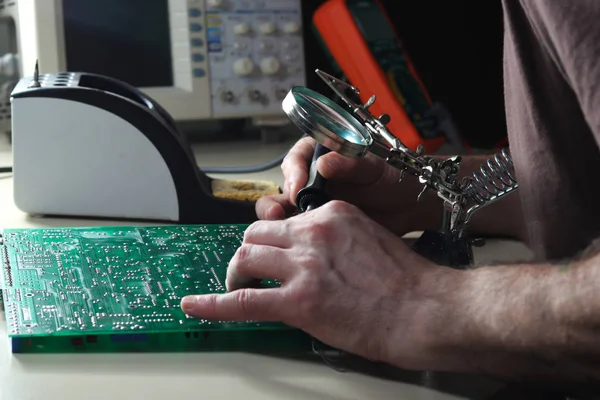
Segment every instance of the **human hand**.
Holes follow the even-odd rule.
[[[439,315],[437,305],[443,302],[441,284],[450,269],[433,265],[410,250],[401,239],[372,220],[356,207],[344,202],[333,201],[317,209],[281,221],[259,221],[248,227],[242,244],[229,264],[226,282],[228,293],[185,297],[181,307],[190,316],[212,320],[243,321],[247,320],[278,321],[303,330],[324,343],[375,361],[392,362],[407,368],[421,369],[427,366],[432,356],[428,342],[436,328]],[[240,283],[250,278],[277,279],[282,283],[279,288],[240,288]]]
[[[329,198],[350,203],[358,207],[373,219],[398,235],[402,235],[415,230],[424,230],[440,224],[442,206],[435,194],[427,197],[425,201],[417,203],[416,199],[422,187],[413,176],[407,175],[400,184],[400,171],[392,167],[382,159],[371,154],[359,159],[349,158],[333,152],[320,156],[317,162],[317,169],[327,181]],[[299,140],[289,152],[282,164],[282,168],[285,181],[282,194],[263,197],[257,202],[256,211],[260,220],[277,220],[287,218],[296,212],[296,195],[308,182],[309,168],[316,144],[313,138],[306,137]]]

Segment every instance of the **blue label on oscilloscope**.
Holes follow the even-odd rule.
[[[222,33],[220,27],[211,27],[207,29],[206,33],[207,37],[208,51],[212,53],[218,52],[222,52]]]

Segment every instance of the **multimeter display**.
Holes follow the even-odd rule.
[[[370,49],[386,76],[391,89],[403,107],[407,115],[418,130],[423,139],[435,139],[443,134],[436,128],[437,122],[433,117],[427,116],[431,106],[421,87],[411,72],[406,59],[394,32],[385,16],[377,4],[372,1],[356,0],[347,0],[347,6]]]
[[[365,37],[369,41],[375,41],[382,40],[395,42],[395,34],[391,27],[379,8],[372,3],[355,2],[348,5],[356,12],[353,13],[356,21]]]

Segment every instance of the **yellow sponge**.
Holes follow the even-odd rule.
[[[263,180],[213,180],[211,189],[214,196],[218,198],[252,202],[256,202],[258,199],[267,195],[272,195],[282,193],[279,187],[275,182]]]

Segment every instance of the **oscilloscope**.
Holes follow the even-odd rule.
[[[118,79],[137,87],[161,104],[177,121],[237,118],[285,118],[280,104],[291,87],[306,85],[301,0],[76,0],[20,0],[6,3],[0,15],[9,15],[15,20],[21,75],[30,75],[37,59],[41,73],[54,73],[62,71],[95,73]]]

